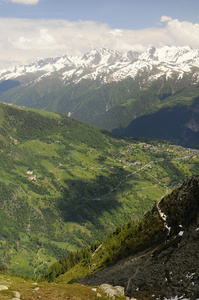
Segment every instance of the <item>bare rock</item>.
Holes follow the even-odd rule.
[[[8,287],[4,285],[0,285],[0,291],[3,290],[7,290],[8,288]]]
[[[104,284],[100,285],[100,288],[105,292],[107,296],[113,299],[115,299],[115,296],[120,296],[124,295],[124,287],[118,286],[113,286],[109,284]]]
[[[10,300],[20,300],[20,293],[15,291],[13,293],[16,295]]]

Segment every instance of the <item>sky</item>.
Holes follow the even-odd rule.
[[[143,51],[152,44],[156,47],[161,47],[165,45],[176,46],[185,46],[189,45],[193,48],[199,49],[199,0],[0,0],[0,69],[11,67],[16,65],[27,64],[31,62],[42,58],[66,54],[67,55],[76,55],[80,56],[92,49],[107,48],[118,50],[133,51]]]

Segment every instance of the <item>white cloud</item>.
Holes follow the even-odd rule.
[[[172,21],[172,18],[167,16],[162,16],[160,20],[162,22]]]
[[[188,45],[192,46],[194,48],[199,48],[199,24],[195,24],[188,22],[181,22],[177,19],[169,19],[168,22],[166,29],[166,35],[170,37],[171,41],[171,43],[177,45],[181,46]]]
[[[151,28],[140,30],[111,29],[107,24],[103,24],[92,21],[82,21],[70,22],[66,20],[52,20],[14,19],[0,18],[0,53],[1,55],[0,68],[7,66],[8,67],[19,63],[24,64],[34,60],[46,57],[65,54],[72,55],[82,55],[91,49],[104,47],[119,50],[144,51],[148,45],[153,45],[157,47],[165,45],[169,45],[182,46],[189,45],[194,48],[199,48],[199,24],[195,24],[188,22],[181,22],[166,16],[161,16],[161,22],[166,22],[165,27]]]
[[[12,42],[12,45],[17,48],[23,50],[31,50],[35,49],[36,50],[49,49],[49,47],[53,47],[53,49],[55,49],[61,46],[56,44],[56,40],[48,33],[48,30],[43,28],[44,29],[40,29],[38,36],[31,38],[27,38],[23,36],[19,37],[16,41]]]
[[[111,35],[117,37],[117,36],[122,37],[123,35],[122,30],[118,29],[113,29],[115,30],[111,30],[110,33]]]
[[[39,0],[9,0],[10,2],[22,4],[29,5],[34,5],[38,4]]]

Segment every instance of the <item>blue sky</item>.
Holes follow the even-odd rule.
[[[96,21],[102,23],[107,23],[111,28],[134,29],[140,29],[157,26],[161,16],[166,15],[174,19],[196,23],[199,21],[199,0],[38,0],[15,0],[11,1],[7,0],[0,0],[0,17],[6,17],[38,19],[42,18],[49,19],[65,19],[69,21],[85,20]],[[29,3],[36,3],[34,4],[28,4]]]
[[[65,53],[71,55],[81,55],[93,48],[107,47],[119,50],[127,50],[144,51],[146,47],[152,44],[158,47],[166,45],[184,46],[189,45],[195,48],[199,48],[199,0],[0,0],[0,68],[22,63],[27,63],[33,60],[43,57],[60,55]]]

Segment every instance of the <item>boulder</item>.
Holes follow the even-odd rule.
[[[113,286],[109,284],[104,284],[100,285],[100,288],[105,292],[107,296],[113,299],[115,299],[115,296],[123,296],[124,294],[124,287],[120,286]]]
[[[8,287],[4,285],[0,285],[0,291],[3,290],[7,290],[8,288]]]
[[[20,293],[15,291],[13,293],[16,295],[10,300],[20,300]]]

